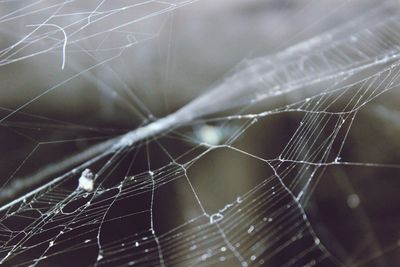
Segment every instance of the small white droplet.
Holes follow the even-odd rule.
[[[248,229],[247,231],[249,235],[250,234],[254,231],[255,228],[252,224]]]
[[[208,254],[203,254],[201,257],[202,262],[203,261],[207,260],[208,256]]]
[[[358,207],[360,203],[360,200],[357,194],[350,194],[347,198],[347,205],[351,208],[353,209]]]
[[[204,125],[200,127],[199,127],[196,132],[197,137],[199,138],[201,142],[211,145],[219,145],[223,137],[223,135],[220,129],[217,127],[209,125]]]

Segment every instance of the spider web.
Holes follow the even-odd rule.
[[[375,145],[367,143],[357,145],[369,127],[366,116],[374,116],[395,125],[396,117],[391,105],[397,105],[400,70],[398,56],[400,24],[398,5],[389,1],[369,9],[336,27],[266,56],[248,57],[206,90],[175,110],[171,107],[166,115],[152,106],[156,94],[166,101],[165,92],[133,90],[125,78],[130,75],[123,59],[129,57],[142,64],[141,56],[152,42],[161,42],[163,33],[173,29],[172,16],[188,6],[199,8],[196,1],[1,1],[1,28],[4,39],[0,53],[1,68],[37,64],[54,68],[53,76],[46,79],[33,94],[18,91],[18,82],[10,82],[11,91],[3,94],[19,99],[15,106],[2,99],[0,120],[2,131],[2,177],[0,231],[0,262],[6,266],[102,266],[394,266],[400,262],[398,232],[391,231],[391,238],[378,238],[364,214],[356,229],[365,229],[358,240],[338,248],[335,238],[329,239],[315,217],[313,206],[317,197],[319,184],[334,177],[396,175],[400,166],[397,150],[381,152],[389,157],[364,155],[362,148]],[[57,106],[85,90],[93,86],[105,116],[113,118],[118,113],[120,121],[110,126],[99,126],[96,106],[87,102],[87,119],[78,112],[78,120],[41,115],[41,107],[48,105],[57,111]],[[353,188],[347,199],[348,207],[359,211],[360,197]],[[318,5],[314,3],[294,8],[293,15],[301,16]],[[34,74],[26,73],[26,80],[42,79]],[[50,97],[60,91],[64,93],[55,100]],[[77,85],[77,79],[85,82],[84,88]],[[165,70],[170,70],[170,52]],[[74,105],[66,112],[74,113]],[[149,89],[158,81],[148,83]],[[284,11],[286,3],[278,6]]]

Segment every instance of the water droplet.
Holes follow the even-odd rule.
[[[347,198],[347,204],[350,208],[354,209],[358,207],[360,203],[360,200],[358,195],[356,194],[350,194]]]
[[[249,235],[250,234],[254,231],[255,228],[252,224],[248,229],[247,231]]]

